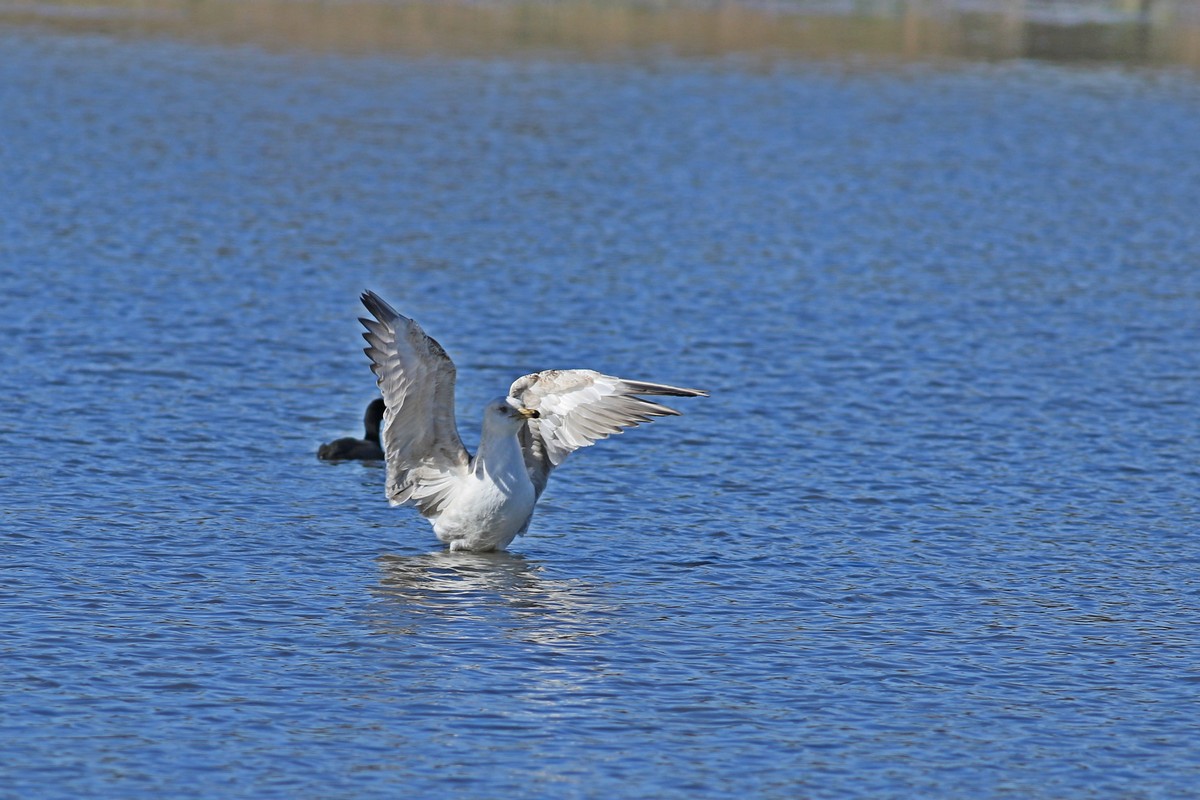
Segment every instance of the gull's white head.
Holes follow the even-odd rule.
[[[510,397],[499,397],[488,403],[485,409],[483,424],[485,428],[491,428],[497,431],[517,431],[529,419],[541,416],[537,410],[524,407],[517,401]]]

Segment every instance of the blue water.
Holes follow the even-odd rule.
[[[34,32],[0,29],[0,793],[3,798],[789,797],[1179,798],[1200,782],[1200,438],[1200,81],[1194,73],[1020,63],[881,66],[693,60],[373,59]],[[553,477],[530,532],[503,555],[448,555],[414,511],[387,507],[379,466],[318,463],[319,442],[355,433],[374,388],[355,321],[361,289],[373,288],[439,338],[458,363],[461,431],[473,446],[482,404],[527,370],[571,366],[709,389],[711,398],[678,401],[684,413],[575,454]]]

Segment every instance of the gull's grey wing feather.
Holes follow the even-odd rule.
[[[660,416],[679,415],[678,411],[637,395],[708,396],[706,391],[623,379],[588,370],[545,370],[521,377],[512,384],[509,394],[525,407],[538,410],[539,417],[529,420],[519,434],[528,471],[539,496],[546,486],[550,472],[575,450]]]
[[[387,496],[392,505],[413,504],[425,517],[436,515],[458,486],[458,479],[466,473],[470,459],[457,430],[454,408],[456,368],[440,344],[424,332],[416,322],[400,314],[373,292],[367,291],[362,296],[362,302],[375,319],[359,318],[367,330],[362,335],[369,345],[363,350],[370,358],[386,407],[381,439],[387,464]]]

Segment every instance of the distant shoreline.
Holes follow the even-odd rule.
[[[163,36],[217,44],[251,44],[271,49],[368,54],[439,55],[477,57],[532,55],[608,60],[659,54],[687,57],[745,56],[768,59],[919,61],[945,59],[980,61],[1031,59],[1064,62],[1107,62],[1200,68],[1200,7],[1180,0],[1082,0],[1050,3],[1045,0],[994,0],[990,3],[900,0],[869,3],[834,0],[782,2],[636,2],[499,0],[495,2],[370,0],[72,0],[59,2],[0,1],[0,26],[33,26],[57,31],[132,36]]]

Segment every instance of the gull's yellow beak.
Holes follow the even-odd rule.
[[[525,419],[540,417],[540,412],[534,409],[523,407],[517,410],[517,413]]]

